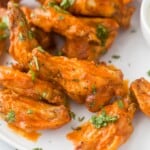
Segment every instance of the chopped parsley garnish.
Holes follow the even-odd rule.
[[[147,72],[148,76],[150,76],[150,70]]]
[[[118,55],[113,55],[112,58],[115,59],[119,59],[121,57]]]
[[[109,35],[109,31],[105,28],[107,27],[103,27],[105,26],[99,24],[96,29],[97,37],[101,39],[101,45],[104,46],[107,39]]]
[[[48,5],[50,7],[52,7],[58,12],[67,14],[70,13],[66,11],[59,6],[54,2],[49,2]]]
[[[62,0],[60,4],[60,8],[61,6],[63,9],[67,9],[68,8],[74,4],[75,0]]]
[[[27,114],[33,114],[33,110],[29,109],[27,110]]]
[[[78,117],[78,121],[81,122],[85,119],[84,115],[83,117]]]
[[[0,35],[0,40],[3,40],[9,37],[9,34],[4,34]]]
[[[40,46],[39,47],[38,45],[37,50],[43,53],[44,52],[46,51]]]
[[[7,29],[8,28],[6,23],[2,22],[0,22],[0,29],[3,30]]]
[[[70,117],[75,120],[76,116],[76,114],[74,112],[70,111]]]
[[[32,70],[29,70],[29,74],[31,74],[32,81],[35,81],[36,77],[36,73]]]
[[[9,123],[11,123],[15,121],[15,112],[12,110],[9,112],[8,113],[6,116],[6,121]]]
[[[24,23],[26,22],[20,21],[19,25],[22,27],[26,24]]]
[[[32,31],[28,31],[28,37],[31,41],[34,37],[34,35]]]
[[[39,65],[38,60],[36,56],[33,56],[33,59],[35,63],[36,68],[39,72]]]
[[[94,85],[92,85],[92,94],[94,94],[95,95],[97,91],[96,86]]]
[[[117,103],[119,108],[123,109],[124,108],[124,104],[122,100],[118,100]]]
[[[102,113],[98,116],[92,116],[90,120],[90,121],[94,126],[96,128],[101,128],[106,126],[110,123],[113,123],[117,121],[118,120],[118,116],[110,116],[106,114],[105,110],[102,110]]]
[[[41,148],[34,148],[31,150],[44,150]]]
[[[18,36],[18,38],[20,41],[24,41],[25,39],[25,38],[21,32],[20,32]]]

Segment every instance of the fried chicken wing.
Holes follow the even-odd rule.
[[[124,27],[128,27],[130,23],[130,19],[134,11],[134,8],[132,7],[128,7],[127,4],[131,1],[125,0],[89,0],[76,0],[72,3],[67,2],[62,0],[56,0],[54,1],[62,7],[62,8],[67,9],[71,12],[77,15],[91,16],[98,17],[98,16],[101,17],[113,18],[117,20],[120,25]],[[45,3],[49,3],[47,2],[52,1],[54,2],[53,0],[46,0]]]
[[[72,39],[76,38],[85,37],[87,38],[89,42],[93,42],[99,44],[100,42],[100,41],[96,35],[95,33],[95,29],[89,26],[82,22],[77,18],[73,16],[66,11],[62,9],[57,5],[53,5],[53,3],[50,3],[48,4],[42,8],[37,8],[33,10],[30,16],[30,19],[31,23],[41,28],[45,31],[48,32],[53,31],[62,35],[69,39]]]
[[[132,83],[130,88],[132,96],[134,96],[134,97],[137,101],[142,112],[148,116],[150,116],[150,82],[149,82],[145,79],[143,78],[139,78],[141,79],[138,79],[132,82]]]
[[[54,81],[60,85],[72,99],[79,103],[85,103],[89,110],[92,111],[98,111],[100,107],[108,102],[112,97],[116,95],[120,95],[120,96],[124,94],[123,83],[123,77],[121,71],[112,66],[107,66],[106,64],[102,64],[98,65],[93,62],[83,61],[84,60],[71,59],[64,57],[54,56],[50,56],[48,53],[44,52],[45,53],[40,52],[36,49],[35,48],[32,52],[33,57],[37,58],[39,70],[34,60],[31,61],[29,66],[32,70],[36,71],[40,78],[50,81]]]
[[[14,59],[25,66],[30,60],[30,54],[33,48],[37,47],[39,45],[34,36],[33,35],[32,30],[31,32],[30,27],[26,20],[26,19],[23,13],[19,7],[20,6],[13,4],[15,3],[9,2],[8,5],[8,13],[10,25],[10,32],[11,30],[10,38],[11,44],[9,49],[9,53],[13,56]]]
[[[102,41],[102,43],[103,44],[99,45],[92,43],[90,43],[88,42],[86,37],[73,39],[66,39],[65,45],[64,46],[62,50],[67,57],[72,58],[77,57],[75,58],[81,59],[96,60],[101,55],[102,55],[107,52],[108,48],[110,47],[114,40],[117,34],[118,26],[118,25],[115,20],[110,19],[92,18],[80,18],[81,21],[86,23],[88,25],[95,28],[97,35],[99,35]]]
[[[29,74],[23,73],[19,71],[8,67],[0,66],[0,85],[1,85],[9,89],[14,91],[19,94],[23,96],[27,96],[38,100],[44,99],[48,101],[50,103],[58,105],[63,104],[65,104],[65,95],[55,87],[57,85],[54,85],[49,82],[43,81],[36,78],[36,75],[31,69]]]
[[[63,105],[57,106],[52,105],[44,103],[40,101],[36,101],[32,99],[26,97],[20,96],[17,94],[9,90],[6,90],[2,91],[1,89],[0,94],[0,111],[4,118],[8,123],[17,127],[25,130],[26,131],[34,131],[42,129],[49,129],[58,128],[62,126],[70,121],[70,117],[68,109],[64,106]]]
[[[133,131],[132,121],[136,109],[136,105],[133,103],[127,98],[123,100],[125,101],[120,100],[114,103],[103,108],[97,115],[93,116],[90,120],[79,127],[78,128],[67,135],[67,138],[72,141],[75,145],[75,150],[117,150],[120,146],[126,142],[132,133]]]

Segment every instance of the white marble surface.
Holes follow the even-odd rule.
[[[0,149],[3,150],[16,150],[16,149],[10,146],[6,143],[1,140],[0,141]]]

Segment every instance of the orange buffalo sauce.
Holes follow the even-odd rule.
[[[11,124],[8,124],[9,129],[10,128],[16,133],[32,141],[37,141],[38,139],[41,135],[41,134],[34,131],[30,132],[28,132],[22,129],[18,128]]]

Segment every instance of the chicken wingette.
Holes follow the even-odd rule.
[[[60,7],[56,5],[52,5],[52,3],[51,2],[48,6],[44,6],[44,9],[40,8],[36,9],[33,10],[30,16],[34,16],[30,18],[30,22],[46,31],[54,31],[66,37],[66,43],[63,49],[64,54],[68,57],[75,57],[79,59],[81,59],[96,60],[100,54],[107,50],[115,39],[117,33],[118,25],[114,20],[108,19],[83,19],[75,17],[67,13],[61,13],[63,12],[56,10]]]
[[[10,124],[18,128],[20,128],[26,131],[34,131],[44,129],[51,129],[58,128],[64,125],[70,121],[70,117],[68,109],[64,106],[62,105],[56,106],[44,103],[45,102],[38,101],[25,97],[19,95],[9,90],[1,90],[0,93],[0,112],[2,117]]]
[[[112,66],[108,66],[105,64],[96,64],[93,62],[83,61],[85,60],[70,59],[66,57],[52,56],[45,52],[40,52],[36,49],[35,48],[32,52],[32,57],[36,58],[37,62],[33,59],[32,60],[29,65],[30,69],[36,72],[39,78],[46,80],[55,82],[60,85],[69,96],[74,100],[79,103],[85,103],[85,104],[90,111],[98,111],[102,105],[108,103],[111,98],[116,95],[121,96],[125,94],[126,92],[124,89],[123,75],[122,75],[121,71]]]
[[[55,0],[46,0],[45,2],[45,6],[50,1],[54,3],[55,2],[61,7],[64,9],[66,9],[72,13],[76,14],[77,15],[92,16],[96,17],[100,17],[113,18],[118,21],[119,24],[123,27],[128,27],[130,23],[130,19],[134,11],[134,8],[130,6],[129,8],[127,5],[130,1],[124,0],[87,0],[77,0],[73,1]]]
[[[142,112],[148,116],[150,116],[150,82],[143,78],[139,78],[141,79],[138,79],[132,82],[131,84],[130,91],[131,89],[131,94],[137,101]]]
[[[65,95],[59,90],[58,89],[58,85],[54,85],[49,82],[43,81],[36,78],[36,74],[31,70],[30,69],[29,74],[23,73],[17,70],[15,70],[11,68],[3,66],[0,66],[0,85],[4,86],[6,88],[14,91],[20,95],[30,97],[34,99],[41,100],[43,99],[52,104],[58,105],[63,104],[65,104]],[[57,86],[57,90],[56,88]]]
[[[75,146],[75,150],[116,150],[123,144],[128,140],[133,131],[132,120],[134,116],[134,114],[136,110],[136,106],[129,98],[125,98],[122,100],[123,99],[118,99],[117,101],[112,104],[105,107],[96,115],[91,117],[91,119],[67,135],[67,138],[73,142]]]
[[[24,66],[30,61],[31,57],[31,53],[32,49],[38,46],[39,45],[34,36],[27,21],[26,20],[25,16],[19,7],[20,6],[13,4],[15,3],[9,2],[8,5],[8,14],[10,26],[10,40],[11,44],[9,50],[9,52],[17,62],[24,65]]]
[[[53,31],[62,35],[69,39],[79,38],[81,37],[85,37],[87,38],[89,42],[93,42],[99,44],[100,42],[100,41],[96,35],[95,33],[95,29],[87,25],[80,20],[69,13],[60,8],[59,6],[52,3],[48,3],[47,5],[42,7],[43,8],[37,8],[33,9],[32,14],[31,12],[30,19],[31,23],[41,28],[45,31],[48,32]]]
[[[101,39],[102,43],[101,45],[93,44],[88,42],[86,37],[80,38],[70,39],[66,39],[65,45],[64,46],[62,50],[67,57],[72,58],[76,57],[76,58],[80,59],[97,60],[95,59],[104,54],[105,54],[112,44],[118,32],[118,30],[117,32],[119,26],[118,25],[115,21],[111,19],[93,18],[78,18],[83,22],[84,22],[88,25],[95,28],[97,36]]]

